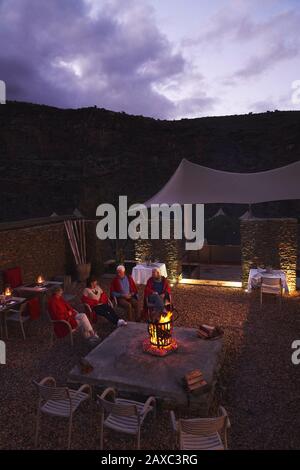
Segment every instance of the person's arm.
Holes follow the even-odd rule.
[[[101,305],[102,302],[100,300],[98,301],[95,299],[93,299],[85,295],[83,295],[81,299],[82,303],[84,303],[90,306],[91,307],[93,307],[97,305]]]
[[[112,292],[112,296],[118,298],[122,297],[122,294],[120,292],[114,291]]]
[[[63,306],[67,311],[71,311],[73,312],[74,310],[72,306],[66,301],[62,298],[64,297],[61,297],[60,302],[61,306]]]
[[[138,296],[138,292],[137,287],[134,280],[133,280],[132,276],[128,276],[129,288],[130,293],[130,297],[135,297],[137,300]]]
[[[164,279],[164,283],[163,294],[165,295],[166,293],[170,295],[171,294],[171,290],[169,282],[165,277]]]
[[[54,320],[68,320],[70,316],[69,311],[67,307],[68,304],[62,299],[60,301],[58,300],[52,302],[51,304],[51,308]]]

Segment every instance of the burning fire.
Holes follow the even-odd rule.
[[[158,319],[153,319],[149,320],[148,326],[149,338],[143,341],[143,347],[144,351],[159,356],[164,356],[173,351],[177,349],[177,344],[176,340],[172,338],[173,320],[173,314],[170,310],[165,314],[161,314]]]
[[[158,324],[164,326],[161,326],[161,331],[164,332],[164,337],[165,341],[163,341],[161,345],[161,338],[158,337],[157,332],[158,331],[157,327],[155,323],[150,323],[149,326],[150,341],[152,345],[165,348],[169,346],[168,336],[170,340],[171,338],[171,328],[172,312],[168,311],[164,316],[162,313],[159,319]]]

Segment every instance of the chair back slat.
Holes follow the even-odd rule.
[[[282,283],[282,281],[280,277],[272,277],[274,278],[268,277],[262,277],[261,283],[262,287],[265,286],[269,286],[276,287],[280,288]]]
[[[45,401],[52,400],[56,401],[59,400],[71,398],[70,397],[69,391],[67,387],[56,387],[52,386],[42,385],[36,382],[34,382],[38,389],[40,397]]]
[[[186,419],[188,420],[182,419],[179,420],[179,430],[185,433],[197,435],[208,435],[212,434],[216,432],[220,432],[224,429],[225,425],[226,416],[219,416],[221,417],[210,418],[206,418]]]
[[[137,416],[137,413],[138,414],[136,405],[130,404],[121,404],[106,400],[99,397],[99,403],[102,408],[107,412],[112,414],[116,416],[128,417],[133,416]]]

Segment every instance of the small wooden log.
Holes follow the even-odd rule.
[[[202,372],[198,369],[196,369],[186,374],[184,380],[188,391],[193,391],[197,389],[201,388],[206,385],[208,383],[204,380]]]

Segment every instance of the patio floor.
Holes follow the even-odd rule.
[[[300,416],[299,412],[300,366],[294,366],[291,361],[291,343],[300,336],[300,297],[284,298],[282,312],[278,310],[273,299],[268,300],[260,311],[257,294],[247,294],[238,289],[181,285],[173,288],[173,299],[180,313],[176,326],[195,327],[201,322],[213,323],[223,326],[225,331],[222,357],[223,363],[212,412],[220,402],[227,408],[232,425],[229,441],[230,449],[253,449],[300,448]],[[67,382],[69,372],[76,364],[79,358],[88,354],[90,347],[77,337],[73,351],[67,340],[58,341],[50,348],[50,326],[43,320],[34,322],[27,327],[27,340],[23,340],[17,324],[9,329],[10,337],[7,341],[7,365],[0,365],[0,407],[1,411],[0,448],[13,449],[33,449],[33,432],[35,420],[36,399],[35,390],[31,383],[32,378],[38,380],[49,375],[53,375],[61,386]],[[92,418],[87,404],[74,419],[72,449],[98,449],[99,417],[95,409]],[[159,450],[170,449],[172,444],[168,411],[162,410],[158,415],[156,424],[151,419],[144,426],[141,444],[142,448]],[[59,449],[66,447],[66,421],[45,417],[42,421],[40,448]],[[130,437],[110,432],[105,435],[105,449],[132,449],[135,441]],[[115,329],[103,319],[97,325],[99,335],[104,339]],[[196,416],[187,410],[180,413],[185,416]],[[103,280],[103,286],[107,286],[108,280]]]

